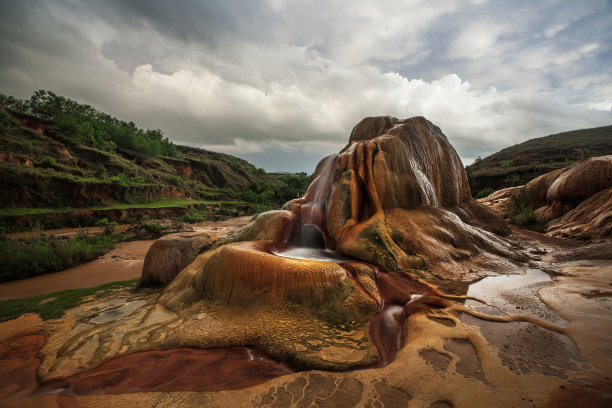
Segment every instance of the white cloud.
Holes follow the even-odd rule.
[[[423,115],[442,128],[464,159],[484,155],[515,142],[562,131],[611,123],[612,81],[609,70],[610,40],[591,36],[587,28],[601,26],[601,20],[577,27],[577,20],[601,16],[601,3],[596,1],[577,8],[560,8],[555,2],[527,3],[511,7],[500,2],[396,1],[319,1],[275,1],[270,4],[247,3],[255,10],[267,10],[255,23],[229,6],[191,10],[169,9],[165,2],[155,3],[138,15],[133,5],[119,2],[102,9],[96,1],[75,7],[57,1],[48,3],[52,12],[32,7],[0,28],[1,38],[12,38],[0,44],[0,91],[24,97],[36,89],[51,89],[144,127],[162,129],[173,141],[271,161],[257,165],[274,169],[275,154],[287,155],[283,165],[292,163],[289,157],[312,160],[338,151],[346,143],[350,130],[363,116],[392,115],[402,118]],[[210,24],[199,24],[200,15],[209,18]]]

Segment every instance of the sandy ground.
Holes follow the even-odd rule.
[[[0,283],[0,300],[20,299],[63,290],[92,287],[111,282],[128,280],[140,277],[146,253],[154,240],[147,241],[135,241],[116,244],[115,248],[96,260],[62,271],[37,276],[21,280]]]

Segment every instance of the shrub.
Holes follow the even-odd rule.
[[[104,235],[108,236],[113,234],[115,230],[117,225],[118,225],[117,222],[111,221],[110,221],[106,218],[102,218],[104,219],[101,219],[96,222],[96,226],[99,226],[104,227]]]
[[[140,176],[135,176],[130,178],[130,184],[144,184],[145,182],[144,178]]]
[[[22,143],[22,148],[25,152],[30,153],[33,151],[33,145],[31,141],[27,140],[23,142]]]
[[[53,167],[56,163],[56,162],[55,158],[48,156],[42,160],[41,165],[43,167]]]
[[[242,192],[239,195],[240,200],[251,203],[255,203],[257,200],[257,194],[253,191],[249,189]]]
[[[477,193],[476,196],[477,199],[484,198],[496,191],[495,189],[491,188],[484,188]]]
[[[544,231],[546,227],[546,223],[538,221],[534,214],[535,206],[537,205],[535,193],[524,186],[517,189],[511,197],[509,206],[506,214],[512,223],[518,226],[528,229],[540,232]]]
[[[179,221],[187,223],[195,223],[204,221],[204,219],[202,215],[196,212],[189,212],[178,218],[178,222]]]
[[[149,222],[151,223],[143,223],[142,226],[147,232],[153,234],[161,236],[163,231],[163,227],[160,225],[154,222]]]
[[[130,182],[128,178],[125,174],[121,173],[120,173],[110,179],[113,184],[119,185],[125,187],[129,186]]]
[[[106,177],[107,173],[107,169],[102,165],[95,170],[95,177],[100,179]]]

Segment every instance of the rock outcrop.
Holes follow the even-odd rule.
[[[525,186],[536,205],[542,205],[533,212],[539,221],[549,222],[547,230],[548,235],[567,238],[594,239],[602,239],[612,237],[612,155],[590,158],[561,169],[550,172],[531,181]]]
[[[225,240],[226,245],[201,256],[180,273],[161,298],[162,304],[174,311],[187,307],[201,297],[231,304],[243,302],[253,297],[264,296],[296,302],[314,311],[334,311],[346,318],[359,321],[361,316],[370,316],[377,307],[376,296],[363,288],[375,287],[376,267],[422,277],[436,276],[455,279],[466,279],[516,269],[517,252],[499,236],[510,232],[502,220],[472,199],[465,172],[458,156],[440,129],[422,117],[400,120],[390,117],[365,118],[353,129],[347,146],[338,154],[323,159],[317,167],[313,182],[304,197],[287,203],[284,210],[264,213]],[[322,231],[326,247],[361,262],[368,275],[359,282],[353,270],[328,261],[298,261],[274,255],[291,246],[297,239],[302,225],[315,225]]]
[[[168,285],[175,277],[178,273],[193,261],[198,254],[211,247],[212,239],[210,235],[199,231],[170,234],[156,240],[150,248],[145,258],[143,267],[141,284],[145,286]]]
[[[547,234],[553,236],[567,238],[575,238],[591,240],[607,239],[612,238],[612,186],[595,194],[581,203],[575,208],[561,217],[550,222],[547,230]]]
[[[547,173],[527,183],[526,188],[534,194],[537,202],[545,205],[536,210],[535,214],[539,221],[549,221],[561,217],[575,208],[582,202],[603,190],[612,187],[612,156],[602,156],[587,159],[564,168]]]
[[[328,246],[340,252],[383,267],[387,270],[426,270],[440,277],[459,279],[471,278],[484,274],[494,266],[498,272],[500,262],[507,266],[504,270],[515,268],[509,259],[520,257],[497,235],[506,235],[510,231],[499,217],[472,199],[465,172],[458,156],[440,129],[421,117],[404,120],[388,117],[364,118],[353,130],[348,144],[338,155],[325,158],[316,169],[315,178],[305,197],[288,203],[285,207],[296,212],[302,223],[311,222],[319,225],[326,235]],[[427,248],[422,242],[428,242],[433,245]],[[419,220],[417,225],[408,219]],[[456,248],[449,252],[444,247]]]

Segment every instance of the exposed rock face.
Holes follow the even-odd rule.
[[[567,167],[543,175],[533,180],[526,185],[527,189],[536,194],[538,202],[547,204],[534,211],[539,221],[549,221],[562,216],[570,211],[583,201],[599,192],[612,186],[612,156],[602,156],[590,158]]]
[[[174,310],[186,307],[201,297],[218,300],[232,304],[256,295],[272,296],[296,302],[310,308],[336,310],[343,316],[370,316],[377,304],[345,270],[332,262],[295,261],[270,254],[293,244],[299,234],[299,225],[315,224],[323,231],[327,247],[367,263],[383,267],[387,271],[408,271],[415,276],[435,275],[447,278],[466,279],[515,268],[510,259],[521,258],[503,239],[494,234],[508,234],[508,229],[501,219],[472,199],[466,175],[458,156],[440,129],[421,117],[402,120],[390,117],[365,118],[353,129],[347,146],[337,155],[327,157],[320,162],[315,173],[315,179],[304,197],[287,203],[285,210],[263,213],[247,226],[231,235],[225,242],[268,241],[264,244],[228,245],[204,255],[180,274],[162,298],[164,304]]]
[[[236,305],[263,296],[279,300],[287,300],[303,306],[316,313],[323,314],[342,321],[370,320],[378,310],[379,304],[364,289],[362,285],[356,284],[349,278],[347,270],[336,263],[293,259],[278,256],[268,252],[272,243],[268,241],[246,242],[224,245],[199,257],[194,263],[184,270],[168,288],[161,299],[161,304],[170,310],[178,312],[201,298],[218,300],[228,305]],[[374,274],[361,278],[369,280],[369,287],[374,287]]]
[[[610,188],[603,190],[580,203],[577,207],[567,213],[563,216],[550,222],[547,231],[548,235],[559,237],[589,239],[599,239],[612,238],[612,186]]]
[[[489,196],[476,200],[481,204],[485,206],[500,215],[508,213],[509,206],[513,196],[519,188],[523,187],[525,186],[513,186],[496,191],[492,193]]]

